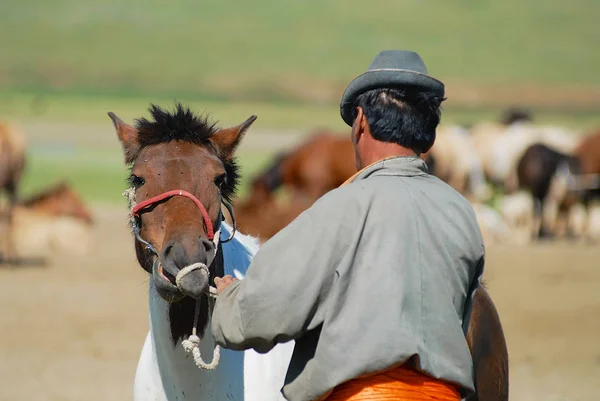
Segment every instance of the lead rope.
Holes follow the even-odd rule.
[[[213,358],[210,363],[206,363],[202,358],[199,346],[200,342],[200,339],[197,335],[197,326],[200,310],[201,301],[198,299],[195,304],[195,309],[194,322],[191,335],[186,340],[182,341],[182,346],[187,353],[192,353],[195,364],[201,369],[209,371],[216,369],[220,360],[220,345],[215,345],[213,352]],[[209,297],[209,315],[212,315],[211,311],[214,306],[214,300],[217,294],[213,295],[211,290]]]
[[[192,329],[192,333],[187,339],[182,341],[182,346],[187,353],[192,353],[196,366],[201,369],[208,371],[216,369],[220,360],[220,346],[216,344],[213,350],[213,357],[210,363],[205,362],[202,357],[199,345],[201,340],[197,335],[197,327],[200,311],[201,301],[197,298],[195,305],[194,321]],[[208,298],[209,322],[214,308],[214,303],[217,297],[217,289],[209,284],[207,294]],[[209,278],[210,284],[210,274],[207,266],[201,263],[196,263],[181,270],[178,274],[176,280],[181,276],[199,268],[204,270]],[[215,234],[213,241],[215,248],[215,257],[217,252],[220,236],[220,227]]]

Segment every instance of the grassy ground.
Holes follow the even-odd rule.
[[[328,104],[245,101],[234,102],[209,100],[199,100],[184,96],[173,97],[156,95],[140,96],[112,96],[73,94],[60,94],[44,92],[0,92],[0,118],[19,121],[82,122],[106,125],[107,129],[112,127],[106,113],[111,110],[124,120],[131,123],[133,119],[147,114],[147,109],[151,101],[165,107],[171,107],[176,99],[191,107],[194,111],[201,112],[205,111],[225,125],[232,125],[240,123],[253,114],[259,117],[252,129],[263,130],[309,130],[318,126],[347,131],[347,127],[340,117],[338,104]],[[541,123],[558,124],[582,130],[592,129],[600,125],[600,113],[596,110],[577,110],[558,108],[538,108],[532,107],[532,111],[536,120]],[[476,108],[454,107],[445,105],[442,116],[443,124],[470,124],[485,119],[497,119],[505,107],[484,107]]]
[[[69,95],[42,96],[30,93],[4,94],[0,98],[0,118],[13,120],[24,125],[29,144],[28,166],[23,184],[23,193],[28,194],[62,178],[70,181],[86,200],[97,202],[121,202],[127,174],[112,124],[106,115],[106,111],[113,111],[130,124],[134,118],[147,114],[146,109],[150,101],[167,106],[172,105],[172,99],[164,97],[120,97]],[[198,111],[207,110],[225,126],[239,123],[252,114],[257,114],[259,118],[252,128],[246,141],[254,141],[253,145],[239,154],[245,179],[270,160],[274,147],[288,141],[287,136],[303,135],[318,126],[329,127],[347,133],[349,128],[341,121],[337,107],[327,106],[249,102],[234,103],[226,102],[192,101],[186,103]],[[566,113],[542,111],[535,114],[535,118],[542,123],[556,123],[575,128],[584,132],[600,125],[600,115],[593,113]],[[443,113],[443,123],[469,124],[484,119],[497,119],[501,109],[459,110],[450,108]],[[275,133],[265,139],[256,140],[263,132]]]
[[[250,2],[180,0],[176,2],[153,0],[125,2],[117,0],[94,1],[90,0],[4,0],[0,6],[0,88],[65,91],[84,93],[189,95],[198,99],[263,100],[337,100],[344,85],[352,78],[365,69],[377,51],[388,48],[416,49],[422,55],[433,75],[464,88],[464,99],[473,85],[490,85],[501,89],[510,84],[516,97],[523,94],[522,85],[526,84],[538,89],[576,86],[586,90],[600,88],[600,52],[595,50],[600,39],[600,3],[595,0],[574,0],[567,3],[553,0],[457,1],[371,0],[367,6],[358,0],[306,1],[301,2],[258,0]],[[483,97],[495,97],[495,91],[483,91]],[[458,90],[452,98],[461,98]]]

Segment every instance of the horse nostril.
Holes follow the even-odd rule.
[[[200,236],[200,241],[207,255],[211,255],[214,252],[215,246],[213,242],[205,238],[201,237]]]
[[[165,257],[169,256],[173,248],[173,246],[172,245],[169,245],[165,248],[164,253],[164,257]]]

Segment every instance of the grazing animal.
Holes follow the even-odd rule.
[[[273,162],[260,177],[266,184],[271,192],[282,186],[292,191],[294,195],[306,198],[313,201],[333,189],[337,188],[356,171],[353,146],[349,136],[344,136],[325,131],[315,131],[307,140],[291,151],[278,155]]]
[[[555,235],[558,220],[561,216],[567,218],[569,209],[579,200],[577,194],[569,188],[573,176],[580,174],[580,165],[577,158],[560,152],[540,143],[536,143],[527,148],[517,165],[517,173],[519,188],[527,190],[532,194],[534,201],[534,215],[536,220],[534,236],[540,238]]]
[[[534,236],[531,234],[539,232],[539,225],[540,221],[534,217],[535,202],[529,191],[523,190],[511,194],[507,194],[502,197],[499,203],[499,210],[504,220],[511,230],[511,238],[514,244],[523,245],[530,243]]]
[[[582,177],[580,177],[579,183],[583,190],[583,203],[585,210],[585,214],[591,213],[591,203],[600,200],[600,130],[596,130],[586,136],[581,142],[574,153],[580,163]],[[585,221],[591,224],[590,220],[586,219]],[[590,227],[585,226],[584,230]]]
[[[217,349],[210,334],[210,315],[213,303],[209,297],[210,280],[226,273],[242,279],[258,246],[257,240],[236,232],[235,228],[222,221],[221,204],[232,200],[240,176],[234,154],[244,134],[257,117],[252,117],[236,127],[220,129],[178,103],[172,113],[154,105],[150,109],[152,119],[139,118],[133,127],[109,112],[123,148],[126,163],[131,166],[130,189],[126,192],[132,208],[132,223],[137,258],[140,265],[149,274],[150,290],[149,296],[150,328],[138,364],[134,386],[134,399],[138,401],[161,400],[222,400],[267,401],[283,399],[280,392],[294,345],[293,341],[279,345],[266,355],[250,350],[242,352]],[[202,362],[198,349],[202,355],[213,353],[213,361],[208,364]],[[195,355],[187,354],[184,347]]]
[[[81,255],[89,251],[91,244],[93,218],[90,212],[78,194],[74,191],[70,185],[63,181],[42,190],[25,199],[18,202],[14,211],[14,219],[12,230],[15,248],[18,254],[24,256],[44,256],[56,252],[64,252]]]
[[[497,123],[483,122],[472,127],[471,134],[475,150],[483,164],[484,175],[489,182],[496,186],[503,188],[505,193],[512,193],[518,190],[515,172],[517,164],[529,146],[540,143],[566,154],[572,154],[579,142],[579,138],[574,133],[562,128],[550,126],[539,126],[526,122],[520,121],[507,126]]]
[[[485,180],[482,162],[477,153],[472,151],[475,146],[471,137],[466,129],[456,126],[438,127],[435,142],[431,150],[423,156],[429,166],[428,159],[432,158],[435,164],[430,172],[447,183],[470,200],[476,202],[486,202],[490,196]]]
[[[12,235],[12,230],[14,215],[14,209],[16,205],[18,196],[18,188],[21,180],[25,165],[25,156],[26,144],[23,133],[14,125],[4,123],[0,123],[0,193],[4,192],[7,196],[8,205],[2,213],[5,227],[5,235],[2,236],[2,244],[0,248],[2,252],[2,258],[9,260],[15,258],[15,247]]]

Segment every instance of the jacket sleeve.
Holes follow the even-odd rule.
[[[262,246],[249,267],[245,278],[233,284],[220,294],[216,302],[212,320],[212,334],[218,344],[226,348],[237,350],[252,348],[261,353],[267,352],[278,343],[283,343],[297,338],[306,331],[319,326],[323,320],[323,309],[336,274],[336,269],[343,255],[348,251],[348,238],[354,222],[358,221],[359,206],[352,199],[340,200],[337,192],[348,188],[341,188],[325,195]]]

